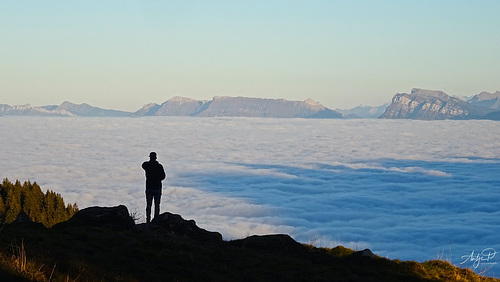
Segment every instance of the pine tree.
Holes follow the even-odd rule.
[[[3,217],[5,213],[5,206],[4,202],[3,197],[0,196],[0,222],[4,222],[4,218]]]
[[[13,222],[17,217],[21,211],[24,211],[32,221],[41,223],[48,227],[50,227],[59,222],[67,220],[79,210],[76,204],[69,204],[66,206],[61,195],[49,190],[44,194],[38,184],[27,181],[22,184],[17,180],[13,185],[8,179],[4,179],[0,186],[0,222],[7,223]]]
[[[12,222],[16,219],[18,215],[21,210],[21,205],[20,194],[18,188],[14,187],[9,187],[7,190],[7,197],[5,203],[6,208],[5,209],[4,221],[7,223],[11,223]]]

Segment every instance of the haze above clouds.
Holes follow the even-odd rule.
[[[0,170],[3,178],[37,181],[44,189],[50,189],[62,194],[67,203],[77,202],[80,208],[97,205],[106,206],[125,204],[130,210],[144,217],[144,173],[140,166],[151,150],[156,152],[168,175],[162,202],[162,210],[181,214],[184,218],[193,219],[203,228],[221,232],[225,239],[237,239],[253,234],[288,233],[298,241],[332,247],[339,244],[356,249],[369,248],[381,256],[422,261],[441,257],[459,265],[462,256],[488,248],[500,249],[498,238],[500,182],[500,151],[497,144],[500,139],[500,123],[489,121],[340,120],[160,117],[150,118],[59,118],[1,117],[0,122],[2,130]],[[487,275],[499,275],[499,266],[494,265]]]
[[[417,88],[441,90],[450,95],[469,96],[485,91],[492,92],[499,90],[500,38],[498,33],[500,2],[493,0],[471,1],[458,0],[382,1],[231,1],[132,1],[0,1],[0,25],[2,62],[0,66],[0,103],[16,105],[29,103],[36,106],[60,104],[64,101],[120,110],[135,111],[148,102],[162,103],[175,95],[209,101],[213,96],[238,96],[303,100],[311,98],[330,108],[350,108],[363,104],[377,106],[389,102],[394,94]]]

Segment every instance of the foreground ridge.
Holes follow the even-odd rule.
[[[256,235],[234,241],[224,241],[220,233],[200,229],[194,220],[185,220],[179,215],[165,212],[148,224],[135,224],[125,205],[113,207],[92,207],[80,210],[70,219],[48,228],[28,220],[20,220],[3,226],[0,234],[1,254],[0,280],[35,281],[189,281],[500,281],[496,279],[479,276],[469,269],[460,269],[445,261],[435,260],[422,263],[407,261],[391,260],[377,256],[367,249],[358,252],[341,246],[331,249],[298,243],[287,234]]]

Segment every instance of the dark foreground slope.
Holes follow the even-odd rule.
[[[431,261],[423,263],[385,259],[377,256],[366,250],[357,252],[340,246],[332,249],[315,247],[298,243],[287,235],[252,236],[241,240],[223,241],[219,233],[207,231],[197,227],[194,221],[182,219],[179,215],[164,213],[150,224],[135,224],[124,205],[110,208],[97,207],[81,210],[69,220],[46,229],[43,225],[23,220],[3,226],[0,232],[1,268],[0,281],[202,281],[500,281],[478,276],[469,270],[457,268],[444,261]]]

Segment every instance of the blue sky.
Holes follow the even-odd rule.
[[[461,96],[500,90],[500,32],[500,1],[421,1],[0,1],[0,103],[13,105],[30,103],[36,105],[59,104],[66,100],[76,103],[88,103],[95,106],[134,111],[149,102],[161,103],[176,95],[206,100],[218,95],[275,98],[298,100],[312,98],[331,108],[350,108],[360,104],[379,105],[389,101],[396,92],[408,92],[414,87],[441,90],[451,95]]]

